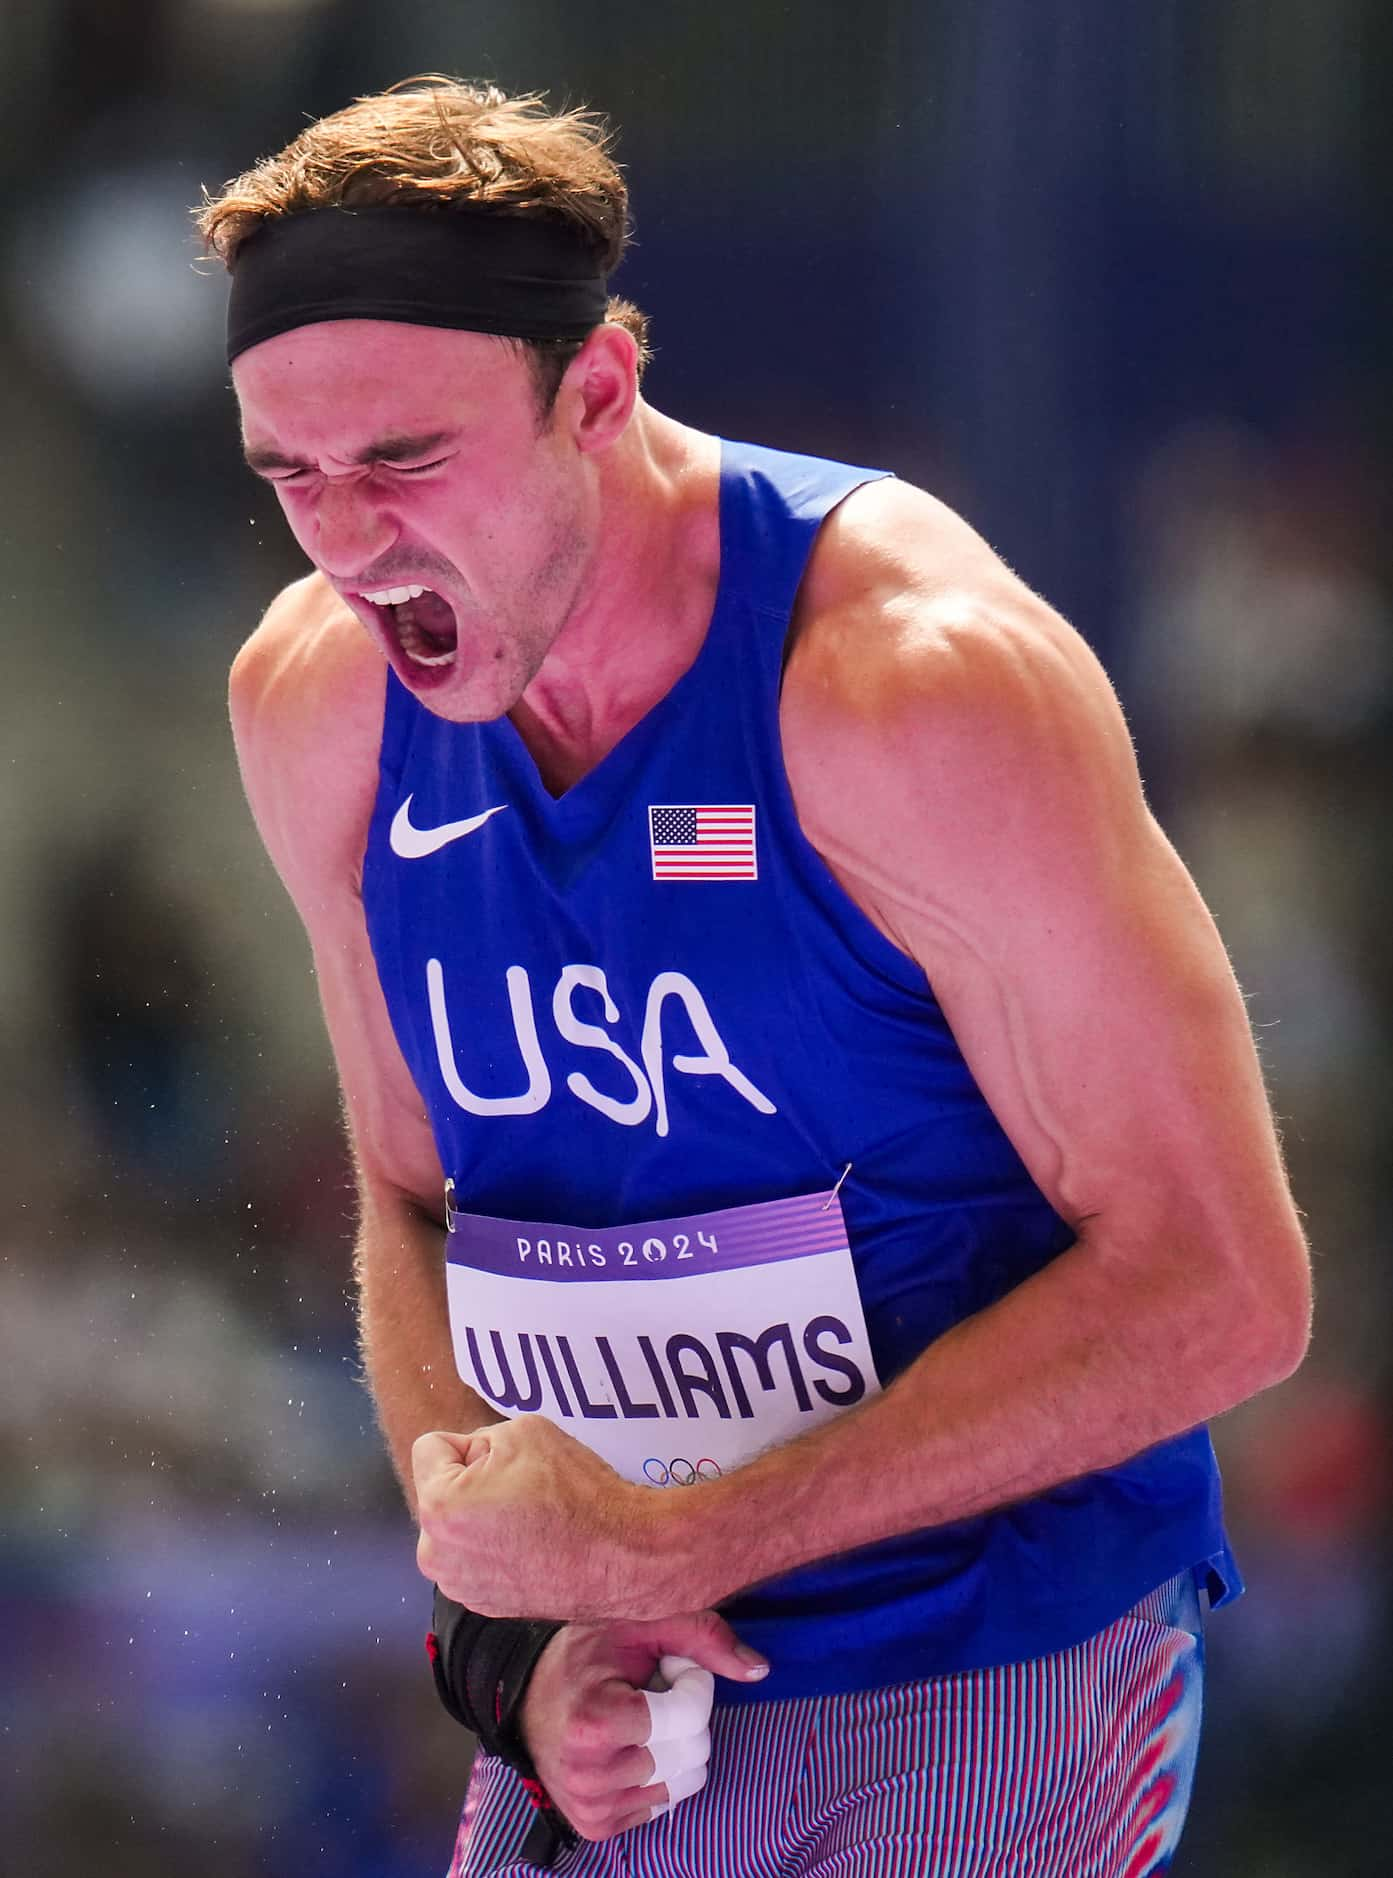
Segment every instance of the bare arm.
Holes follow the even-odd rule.
[[[939,1339],[880,1397],[683,1501],[680,1543],[690,1560],[739,1557],[703,1598],[836,1551],[986,1511],[1128,1458],[1221,1412],[1291,1372],[1309,1340],[1310,1278],[1304,1238],[1289,1194],[1241,996],[1216,931],[1187,872],[1145,806],[1122,716],[1105,677],[1081,640],[1013,577],[963,524],[914,491],[891,487],[831,526],[828,553],[866,571],[831,608],[815,618],[791,659],[783,709],[788,766],[804,827],[846,887],[893,941],[923,965],[980,1087],[1043,1192],[1078,1234],[1076,1245],[1027,1282]],[[931,559],[899,544],[934,540]],[[866,1466],[870,1454],[899,1457],[901,1465]]]
[[[361,861],[375,791],[385,682],[382,661],[351,617],[313,579],[286,590],[236,660],[230,684],[231,713],[243,781],[260,833],[306,927],[343,1095],[361,1205],[356,1264],[362,1348],[381,1426],[409,1504],[416,1509],[409,1454],[416,1436],[438,1425],[470,1430],[499,1419],[457,1376],[450,1344],[443,1264],[443,1179],[422,1102],[395,1041],[369,946],[361,898]]]
[[[1102,671],[1077,635],[1028,592],[966,526],[920,492],[885,484],[852,497],[824,528],[805,590],[782,703],[785,755],[803,827],[850,893],[897,946],[922,964],[980,1087],[1043,1193],[1077,1232],[1077,1244],[1024,1284],[937,1340],[881,1395],[718,1480],[676,1496],[590,1476],[586,1557],[595,1571],[560,1588],[563,1615],[649,1614],[721,1597],[815,1558],[986,1511],[1126,1459],[1221,1412],[1292,1371],[1309,1334],[1310,1280],[1305,1243],[1287,1186],[1240,993],[1213,925],[1187,873],[1145,807],[1122,717]],[[476,1437],[477,1466],[437,1485],[453,1542],[526,1529],[530,1553],[547,1553],[533,1482],[585,1477],[559,1431],[519,1424]]]
[[[367,938],[361,896],[361,857],[375,793],[384,686],[383,664],[360,630],[309,582],[288,591],[238,658],[231,680],[231,711],[245,786],[260,832],[310,935],[322,1003],[341,1081],[361,1202],[356,1257],[362,1344],[378,1415],[409,1505],[417,1511],[410,1450],[429,1429],[444,1426],[467,1434],[500,1420],[495,1411],[459,1380],[453,1363],[444,1277],[443,1177],[422,1102],[395,1042]],[[687,1787],[671,1792],[647,1746],[648,1706],[640,1694],[666,1651],[690,1657],[716,1673],[746,1680],[768,1668],[714,1612],[686,1611],[647,1625],[567,1627],[550,1640],[539,1659],[522,1714],[526,1740],[548,1789],[586,1839],[603,1839],[649,1818],[653,1807],[692,1789],[698,1775],[686,1769]]]

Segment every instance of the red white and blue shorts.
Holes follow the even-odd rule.
[[[1204,1654],[1201,1609],[1192,1572],[1155,1590],[1114,1624],[1073,1649],[1031,1661],[845,1695],[770,1702],[712,1711],[710,1775],[705,1789],[664,1816],[600,1843],[583,1842],[561,1854],[554,1870],[568,1878],[946,1878],[1146,1878],[1169,1870],[1190,1799],[1200,1728]],[[544,1878],[541,1869],[517,1856],[531,1820],[530,1802],[513,1770],[482,1752],[476,1760],[448,1878]]]

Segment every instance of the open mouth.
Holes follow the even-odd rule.
[[[363,594],[362,598],[373,606],[382,622],[396,642],[405,660],[414,666],[443,673],[455,660],[458,644],[458,628],[453,608],[442,596],[423,586],[412,584]]]

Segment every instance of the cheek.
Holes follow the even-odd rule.
[[[283,516],[293,536],[302,549],[313,559],[311,548],[313,536],[313,511],[307,499],[294,493],[277,490],[276,497]]]
[[[579,518],[575,487],[571,479],[558,472],[545,469],[533,476],[525,488],[520,489],[507,517],[506,526],[510,538],[530,561],[550,561],[559,542],[573,538]]]

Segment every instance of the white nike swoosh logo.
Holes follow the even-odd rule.
[[[408,795],[397,810],[390,828],[389,843],[394,854],[406,859],[422,858],[436,852],[455,840],[471,834],[509,804],[497,805],[471,817],[426,829],[418,828],[411,823],[409,813],[413,795]]]

